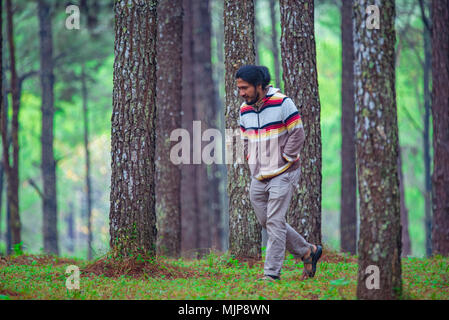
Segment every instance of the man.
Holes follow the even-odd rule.
[[[244,154],[248,162],[251,174],[250,199],[255,211],[259,223],[267,230],[268,238],[263,280],[271,281],[280,279],[280,274],[285,255],[286,249],[296,257],[302,259],[304,263],[304,278],[313,277],[316,271],[316,266],[322,252],[322,246],[310,244],[286,222],[286,215],[294,188],[298,183],[300,172],[299,154],[305,138],[304,131],[299,113],[295,105],[291,99],[280,93],[280,90],[269,86],[270,76],[267,68],[262,66],[247,65],[240,68],[235,75],[239,94],[245,101],[240,108],[240,120],[241,136],[244,141]]]

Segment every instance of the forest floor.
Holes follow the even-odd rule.
[[[264,299],[356,299],[357,271],[357,257],[339,253],[325,248],[315,278],[302,280],[303,264],[287,253],[280,281],[276,282],[257,281],[263,273],[263,261],[239,261],[226,254],[212,253],[200,259],[171,259],[163,257],[147,260],[140,258],[119,262],[105,256],[94,261],[79,260],[52,256],[23,254],[9,257],[0,257],[0,299],[54,299],[58,300],[75,299],[157,299],[191,299],[195,300],[246,299],[253,300]],[[449,258],[436,256],[429,259],[402,258],[403,295],[401,299],[449,299]],[[66,282],[70,274],[66,274],[66,268],[70,265],[77,265],[80,270],[80,289],[67,290]]]

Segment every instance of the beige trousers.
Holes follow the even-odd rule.
[[[312,246],[286,222],[286,214],[289,208],[294,186],[298,183],[300,172],[300,168],[293,171],[283,173],[268,180],[262,181],[252,178],[250,189],[250,199],[256,214],[258,220],[262,227],[266,228],[268,237],[264,270],[265,275],[280,276],[281,269],[283,264],[286,249],[297,258],[302,258]]]

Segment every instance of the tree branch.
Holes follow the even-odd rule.
[[[41,198],[44,198],[44,195],[43,194],[37,185],[32,178],[30,178],[27,180],[31,186],[35,189]]]
[[[419,2],[421,13],[422,19],[424,23],[426,28],[429,32],[431,35],[432,33],[432,27],[429,20],[426,15],[425,12],[423,0],[419,0]]]

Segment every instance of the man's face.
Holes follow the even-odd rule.
[[[237,78],[237,85],[239,92],[240,97],[241,97],[245,100],[246,104],[250,105],[253,104],[258,101],[260,97],[261,85],[258,85],[258,86],[257,90],[256,87],[240,78]]]

